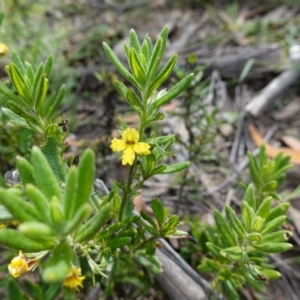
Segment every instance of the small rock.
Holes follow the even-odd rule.
[[[228,123],[224,123],[226,124],[222,124],[219,126],[219,130],[222,136],[226,138],[232,135],[234,131],[234,129],[232,125]]]

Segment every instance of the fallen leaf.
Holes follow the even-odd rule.
[[[292,148],[284,147],[274,147],[265,141],[264,140],[262,136],[256,128],[252,124],[248,124],[248,128],[251,136],[256,146],[258,147],[263,144],[265,145],[266,149],[267,155],[272,158],[275,158],[278,153],[283,152],[285,156],[286,155],[290,155],[291,157],[290,162],[296,164],[300,164],[300,151],[296,151],[291,149]]]
[[[288,146],[292,149],[296,151],[300,151],[300,141],[298,139],[291,136],[285,136],[281,137],[281,140]]]

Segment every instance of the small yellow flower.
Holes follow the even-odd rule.
[[[85,278],[85,276],[77,276],[81,273],[81,269],[80,268],[76,268],[73,266],[72,266],[67,278],[64,280],[63,285],[71,289],[76,289],[74,290],[79,291],[79,287],[83,288],[82,282]]]
[[[19,255],[17,257],[13,258],[11,262],[8,266],[9,273],[14,277],[16,278],[18,277],[29,270],[28,264],[27,263],[26,258],[22,253],[22,251],[19,251]]]
[[[5,44],[1,43],[0,44],[0,56],[7,54],[7,53],[9,50],[9,49]]]
[[[122,134],[122,139],[123,140],[114,138],[111,142],[110,148],[115,152],[123,152],[122,159],[122,165],[126,165],[127,164],[132,165],[135,159],[135,153],[139,154],[140,155],[149,155],[150,153],[150,145],[144,142],[139,142],[139,133],[136,129],[132,128],[127,128]]]

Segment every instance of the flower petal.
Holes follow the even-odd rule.
[[[119,152],[124,150],[126,147],[126,145],[122,140],[114,138],[111,142],[110,148],[115,152]]]
[[[132,146],[128,146],[123,152],[122,159],[122,165],[126,165],[127,164],[132,165],[134,161],[135,157],[135,154]]]
[[[143,155],[149,155],[150,153],[150,145],[144,142],[140,142],[136,143],[133,147],[134,151],[138,154]]]
[[[139,132],[134,128],[128,128],[123,132],[122,137],[123,142],[127,144],[132,144],[130,145],[137,143],[139,140]]]

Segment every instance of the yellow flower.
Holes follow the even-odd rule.
[[[76,289],[74,290],[79,291],[79,287],[83,287],[82,282],[85,278],[85,276],[77,276],[81,273],[81,269],[80,268],[76,268],[73,266],[72,266],[67,278],[64,280],[63,285],[71,289]]]
[[[122,160],[122,164],[125,165],[127,164],[132,165],[135,159],[135,153],[139,154],[140,155],[149,155],[150,153],[150,145],[144,142],[139,142],[139,133],[136,129],[132,128],[127,128],[122,134],[122,139],[123,140],[114,138],[111,142],[110,148],[115,152],[119,152],[123,151]]]
[[[7,54],[7,53],[9,50],[9,49],[5,44],[1,43],[0,44],[0,56]]]
[[[22,253],[22,251],[19,251],[19,255],[17,257],[13,258],[11,262],[8,266],[9,273],[14,277],[16,278],[18,277],[29,270],[28,264],[27,263],[26,258]]]

